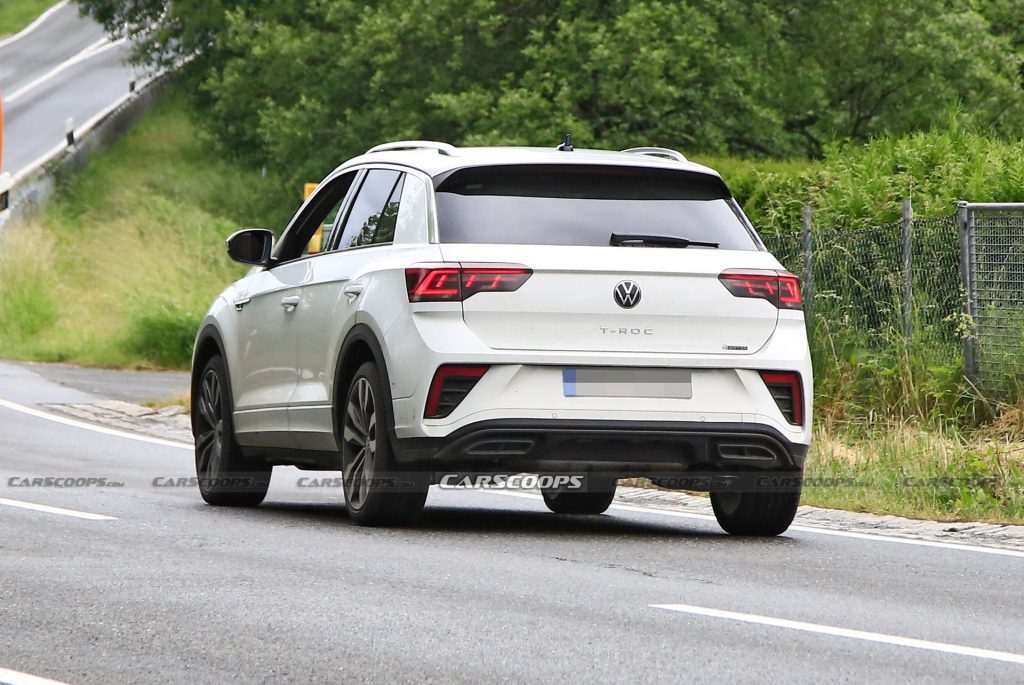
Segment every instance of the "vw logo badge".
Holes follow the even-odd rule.
[[[618,283],[615,287],[613,293],[615,302],[621,307],[627,309],[635,307],[641,301],[641,291],[639,286],[634,281],[626,280]]]

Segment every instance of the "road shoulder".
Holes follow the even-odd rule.
[[[988,547],[1011,550],[1024,551],[1024,526],[969,522],[943,522],[918,520],[895,516],[843,511],[801,505],[793,526],[855,534],[865,534],[923,541]],[[48,404],[43,407],[47,411],[121,430],[191,444],[192,440],[187,412],[181,407],[150,408],[119,400],[105,400],[92,403]],[[648,508],[698,516],[713,516],[709,498],[680,492],[620,486],[614,499],[617,504]]]

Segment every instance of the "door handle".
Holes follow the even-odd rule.
[[[245,305],[251,301],[251,297],[247,296],[242,296],[234,300],[233,304],[236,310],[237,311],[241,311]]]
[[[301,296],[290,296],[284,297],[281,301],[281,305],[289,312],[294,311],[295,309],[301,301]]]

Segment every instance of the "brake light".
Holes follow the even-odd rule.
[[[460,268],[406,268],[406,278],[410,302],[429,301],[458,301],[462,299],[460,281]]]
[[[788,422],[795,425],[803,425],[803,402],[801,377],[799,373],[790,371],[761,371],[760,375],[781,412]]]
[[[406,269],[407,290],[410,302],[443,301],[462,301],[480,292],[509,292],[517,290],[532,276],[532,269],[519,264],[429,264],[410,267]]]
[[[489,366],[483,365],[442,365],[436,370],[429,389],[423,418],[443,418],[448,416],[462,401],[479,380],[488,370]]]
[[[799,277],[789,272],[769,270],[726,270],[719,275],[720,282],[736,297],[765,299],[780,309],[802,310],[802,300]]]

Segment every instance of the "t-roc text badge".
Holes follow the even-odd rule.
[[[620,307],[628,309],[635,307],[641,301],[641,291],[638,285],[634,281],[626,280],[618,283],[615,287],[613,292],[614,300]]]

